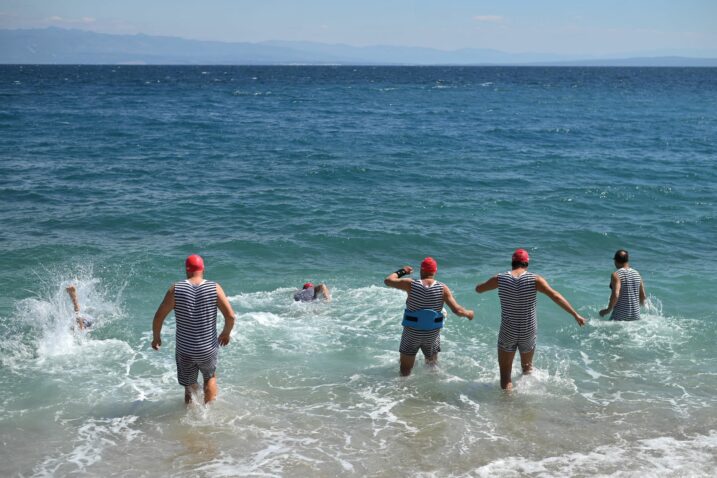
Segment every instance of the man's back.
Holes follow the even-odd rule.
[[[424,284],[421,280],[414,280],[411,284],[411,288],[408,294],[406,304],[406,308],[413,311],[421,309],[432,309],[441,312],[444,302],[443,284],[438,281],[434,281],[429,285]]]
[[[193,284],[188,280],[175,283],[174,290],[176,329],[176,343],[177,351],[193,357],[200,357],[209,355],[218,348],[216,325],[217,313],[217,284],[212,281],[204,280],[197,284]]]
[[[515,276],[509,271],[498,274],[498,290],[501,306],[501,322],[505,325],[512,325],[535,328],[536,314],[536,276],[531,272],[525,271],[521,275]]]
[[[618,299],[611,316],[611,320],[623,321],[640,320],[640,287],[642,280],[640,274],[636,270],[629,267],[619,268],[616,272],[620,281],[620,287]]]

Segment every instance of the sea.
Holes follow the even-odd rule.
[[[2,476],[250,477],[708,477],[717,474],[717,278],[717,68],[259,66],[58,66],[0,65],[0,456]],[[184,258],[193,252],[204,256],[207,278],[220,282],[238,316],[229,345],[221,350],[217,372],[219,393],[215,403],[186,405],[176,379],[174,314],[165,320],[160,351],[150,348],[152,318],[170,285],[184,278]],[[542,276],[589,321],[584,327],[542,294],[538,301],[538,342],[532,375],[522,376],[516,357],[511,394],[500,389],[496,347],[501,313],[496,291],[477,295],[475,285],[509,269],[511,253],[520,246],[531,253],[530,270]],[[416,268],[427,255],[437,259],[438,275],[462,305],[475,311],[474,321],[448,314],[437,368],[425,366],[420,352],[412,376],[400,378],[398,362],[405,292],[385,287],[382,279],[405,264]],[[639,322],[611,322],[597,313],[608,304],[614,251],[623,247],[642,276],[648,297]],[[294,303],[292,293],[307,281],[329,286],[331,302]],[[97,320],[88,331],[73,330],[73,311],[65,287],[76,285],[82,312]]]

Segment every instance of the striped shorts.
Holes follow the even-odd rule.
[[[198,359],[176,352],[177,376],[179,384],[186,387],[197,384],[198,374],[201,370],[204,382],[206,382],[215,376],[218,356],[218,347],[208,356]]]
[[[403,332],[400,345],[399,352],[404,355],[413,356],[417,355],[419,348],[422,352],[425,358],[429,358],[441,351],[440,342],[440,334],[441,328],[427,331],[419,330],[404,326]]]
[[[514,352],[518,349],[520,353],[526,353],[535,349],[537,336],[536,331],[532,329],[522,330],[511,330],[509,327],[501,326],[498,339],[498,348],[506,352]]]

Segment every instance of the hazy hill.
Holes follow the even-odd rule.
[[[677,56],[652,56],[644,58],[592,59],[546,54],[526,53],[516,54],[487,49],[464,49],[448,51],[427,48],[387,46],[356,47],[347,45],[304,42],[288,42],[236,43],[191,40],[173,37],[139,35],[117,35],[51,27],[44,29],[16,30],[0,30],[0,63],[7,64],[211,64],[382,64],[415,65],[532,65],[617,66],[717,66],[717,58],[689,58]]]

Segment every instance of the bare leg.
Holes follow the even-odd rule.
[[[511,378],[512,370],[512,364],[515,356],[515,352],[507,352],[502,350],[498,347],[498,359],[499,363],[501,384],[501,388],[507,390],[512,390],[512,382]]]
[[[534,349],[529,352],[525,353],[520,353],[521,364],[522,368],[523,374],[530,374],[533,370],[532,361],[535,349]]]
[[[216,399],[218,391],[216,376],[215,376],[204,382],[204,404],[208,403]]]
[[[406,355],[401,353],[400,358],[400,372],[401,376],[406,376],[410,375],[413,366],[415,361],[415,356]]]
[[[185,404],[188,404],[192,402],[192,394],[197,392],[197,391],[199,387],[197,383],[194,384],[189,386],[185,386]]]
[[[425,358],[425,361],[426,365],[432,366],[436,366],[438,361],[438,353],[437,351],[434,355]]]

